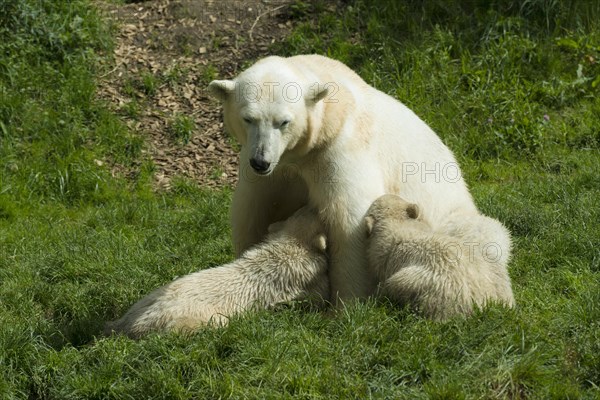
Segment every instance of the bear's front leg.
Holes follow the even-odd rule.
[[[267,233],[268,227],[272,223],[285,220],[308,202],[308,190],[305,183],[292,168],[278,168],[271,174],[267,176],[261,176],[254,173],[246,160],[244,149],[243,148],[240,156],[239,179],[232,200],[231,213],[232,235],[235,256],[239,257],[245,250],[262,241]]]
[[[330,268],[329,273],[331,296],[332,303],[337,305],[356,298],[365,298],[371,295],[375,292],[377,285],[377,280],[375,275],[368,270],[367,263],[364,233],[362,225],[359,218],[355,227],[333,227],[330,231],[331,241],[332,245],[330,255]]]
[[[319,210],[322,218],[328,227],[331,245],[330,249],[330,269],[329,274],[331,290],[331,301],[335,304],[357,298],[365,298],[376,292],[377,280],[374,274],[369,270],[366,255],[366,230],[364,219],[366,212],[374,200],[384,193],[383,184],[376,170],[367,168],[354,168],[353,165],[369,165],[365,163],[357,163],[352,165],[336,167],[337,174],[336,179],[311,187],[311,200]]]

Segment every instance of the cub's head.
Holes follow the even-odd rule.
[[[327,245],[326,232],[323,224],[314,210],[306,206],[302,208],[286,220],[274,223],[269,226],[269,238],[276,238],[287,237],[292,238],[300,242],[302,246],[323,254],[326,254]]]
[[[365,223],[368,237],[371,235],[376,225],[383,223],[408,223],[415,222],[422,223],[419,218],[420,214],[419,207],[415,204],[408,202],[401,197],[391,194],[385,194],[374,201],[367,212],[365,218]]]
[[[310,150],[313,135],[311,130],[315,130],[315,111],[322,105],[322,101],[329,92],[328,87],[319,84],[317,79],[293,67],[284,57],[268,57],[256,63],[233,80],[214,80],[207,86],[211,94],[222,102],[224,110],[224,120],[226,129],[233,134],[242,146],[242,168],[246,162],[256,174],[269,175],[279,163],[293,162],[296,157],[301,156]]]

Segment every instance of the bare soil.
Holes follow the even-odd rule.
[[[206,86],[212,79],[231,79],[254,61],[268,55],[272,45],[283,40],[294,27],[294,22],[288,17],[293,1],[249,0],[245,1],[191,0],[152,0],[123,5],[100,3],[100,7],[115,24],[118,33],[114,53],[107,60],[106,72],[99,80],[99,94],[123,119],[132,130],[143,137],[146,144],[143,151],[154,162],[156,189],[168,189],[174,176],[188,177],[207,187],[220,187],[237,182],[237,154],[233,140],[224,132],[220,105],[207,94]],[[114,174],[133,173],[128,168],[113,163]]]

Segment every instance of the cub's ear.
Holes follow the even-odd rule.
[[[316,90],[313,87],[309,88],[308,95],[306,99],[308,103],[315,104],[327,97],[331,91],[329,85],[323,85],[319,84],[313,85],[317,87]]]
[[[327,248],[327,240],[325,235],[323,234],[318,234],[313,240],[313,246],[318,250],[322,252],[325,252]]]
[[[214,80],[208,85],[208,89],[212,96],[221,101],[225,101],[235,89],[235,82],[231,80]]]
[[[280,231],[283,229],[285,222],[286,221],[281,221],[270,224],[268,227],[268,233],[275,233]]]
[[[420,208],[415,204],[409,204],[406,209],[408,217],[412,219],[418,219],[420,215]]]
[[[367,237],[369,237],[371,236],[374,225],[374,218],[371,216],[369,215],[364,218],[366,230]]]

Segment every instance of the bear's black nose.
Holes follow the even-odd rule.
[[[267,172],[270,166],[270,163],[266,161],[253,158],[250,159],[250,164],[253,169],[257,172],[261,174],[263,174]]]

